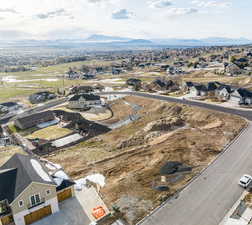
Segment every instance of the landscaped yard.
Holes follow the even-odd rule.
[[[71,130],[66,128],[62,128],[57,125],[53,126],[51,126],[37,131],[25,137],[29,139],[34,139],[38,138],[42,139],[51,140],[57,139],[61,137],[65,136],[71,133],[72,132]]]

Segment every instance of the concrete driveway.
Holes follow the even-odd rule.
[[[108,209],[94,187],[87,188],[83,187],[82,191],[75,191],[75,197],[68,199],[64,201],[59,204],[60,211],[54,214],[44,218],[33,225],[90,225],[91,222],[95,222],[95,219],[92,214],[92,209],[98,206],[102,206],[108,216],[110,213]]]
[[[80,203],[82,207],[85,211],[90,220],[94,222],[96,221],[92,214],[93,210],[93,208],[100,206],[105,210],[105,214],[109,216],[110,212],[109,210],[98,193],[94,187],[86,188],[84,186],[82,191],[77,191],[76,189],[75,193],[78,200],[79,198]]]
[[[59,204],[60,211],[50,216],[46,217],[39,221],[33,224],[36,225],[89,225],[91,222],[89,218],[86,214],[85,211],[82,206],[77,197],[75,197],[66,200]]]

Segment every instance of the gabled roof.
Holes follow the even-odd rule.
[[[100,100],[100,96],[91,94],[83,94],[79,95],[76,95],[69,99],[71,100],[68,101],[77,101],[81,98],[83,98],[88,101]]]
[[[252,98],[252,92],[248,90],[243,88],[239,88],[238,90],[237,88],[237,91],[241,97],[246,98]]]
[[[141,82],[141,80],[139,79],[134,78],[130,78],[125,82],[129,85],[140,84]]]
[[[33,157],[19,154],[16,154],[10,158],[4,165],[0,167],[0,200],[4,200],[7,199],[9,203],[12,203],[31,183],[35,182],[43,184],[56,185],[51,177],[43,166],[40,162]],[[47,177],[47,179],[44,178]]]
[[[207,90],[210,91],[216,90],[218,86],[217,86],[215,82],[209,82],[207,85]]]
[[[199,91],[207,91],[208,90],[206,86],[201,84],[199,85],[194,85],[195,89]]]
[[[54,119],[54,115],[52,111],[44,111],[42,112],[36,113],[28,115],[18,118],[17,119],[18,122],[22,124],[24,124],[28,123],[28,124],[32,121],[36,121],[42,118],[49,118],[47,119],[52,120]]]
[[[193,87],[195,84],[194,83],[190,81],[187,81],[183,84],[188,87]]]
[[[0,201],[2,200],[6,200],[6,199],[10,202],[12,201],[13,197],[15,194],[16,178],[17,174],[17,170],[16,168],[12,168],[10,169],[6,169],[0,170]]]
[[[5,103],[0,103],[0,105],[7,107],[11,107],[19,105],[15,102],[3,102]]]
[[[226,89],[228,93],[231,93],[232,91],[231,87],[228,85],[222,85],[218,87],[217,90],[220,91],[224,89]]]

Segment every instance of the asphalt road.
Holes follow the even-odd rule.
[[[184,189],[173,198],[168,200],[164,205],[157,209],[149,216],[139,223],[142,225],[218,225],[233,205],[239,198],[244,190],[244,189],[238,186],[238,181],[244,173],[252,174],[252,140],[252,122],[250,122],[248,128],[232,143],[230,145],[202,174],[195,179]],[[247,111],[232,109],[204,103],[172,98],[164,96],[158,96],[141,93],[135,93],[125,92],[121,94],[128,94],[150,98],[171,102],[175,102],[217,111],[225,113],[230,113],[244,117],[251,121],[252,121],[252,111]]]

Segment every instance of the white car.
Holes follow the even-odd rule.
[[[247,188],[250,183],[252,180],[252,176],[246,174],[244,175],[243,175],[239,181],[239,185],[245,188]]]

